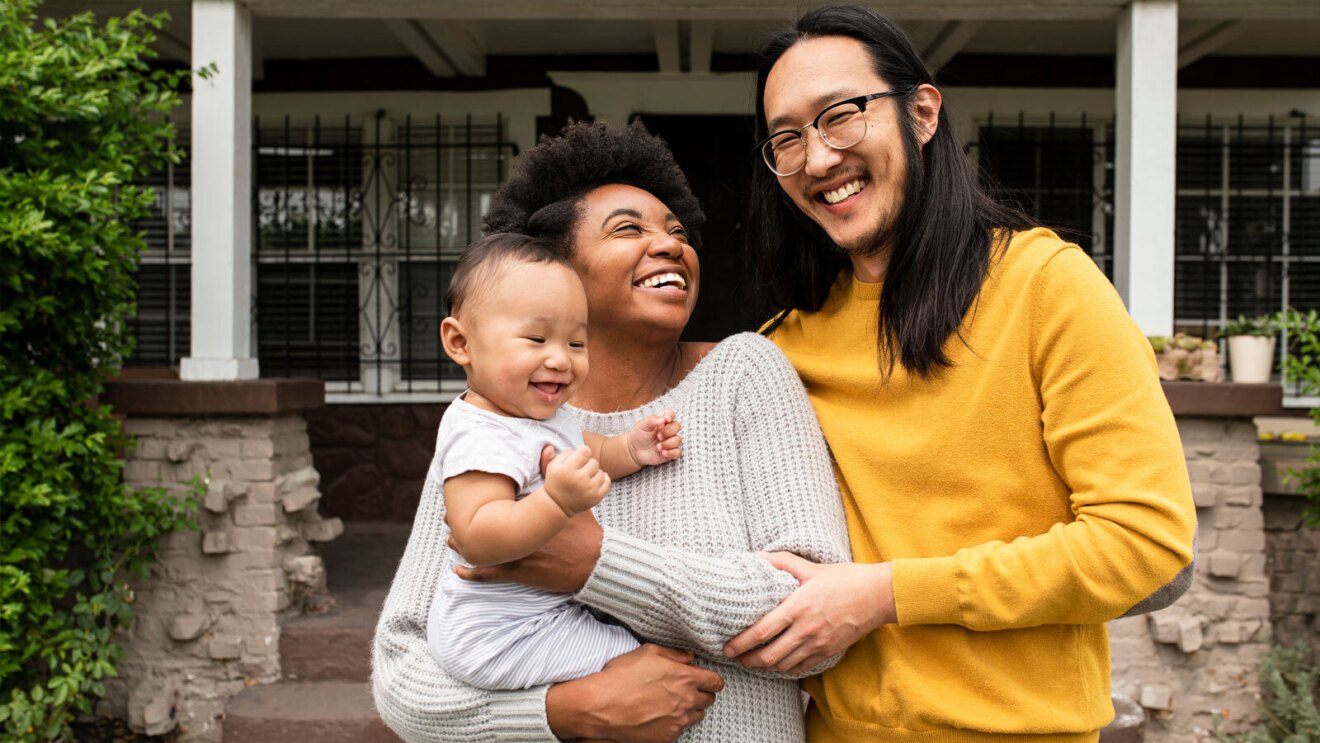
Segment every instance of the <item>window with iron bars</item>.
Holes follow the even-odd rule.
[[[1289,306],[1302,310],[1320,308],[1320,133],[1301,116],[1250,122],[1241,116],[1231,119],[1182,120],[1178,124],[1175,249],[1175,328],[1201,337],[1214,338],[1227,319],[1275,312]],[[1044,224],[1061,229],[1066,238],[1078,242],[1107,274],[1112,276],[1114,137],[1112,123],[1088,121],[1085,116],[1065,124],[1051,116],[1046,123],[1028,124],[1023,114],[1007,125],[990,114],[970,147],[997,196],[1015,201]]]
[[[503,176],[514,146],[503,138],[503,120],[388,119],[382,115],[363,124],[347,120],[329,125],[316,118],[310,126],[257,121],[254,129],[253,274],[254,345],[264,377],[311,376],[326,380],[328,395],[413,396],[462,388],[462,371],[445,358],[437,337],[444,292],[453,264],[465,245],[480,234],[480,219]],[[175,365],[188,349],[187,165],[157,174],[157,213],[143,226],[150,245],[139,276],[138,348],[130,364],[140,366]]]

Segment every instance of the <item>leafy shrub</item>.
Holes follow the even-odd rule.
[[[115,632],[131,623],[133,597],[127,577],[147,575],[154,546],[162,533],[191,524],[192,503],[158,490],[131,492],[122,485],[120,451],[128,445],[108,407],[94,404],[105,376],[117,367],[133,341],[123,332],[135,298],[134,275],[143,240],[130,225],[148,213],[153,194],[131,184],[174,157],[167,114],[178,103],[176,90],[186,73],[150,71],[148,44],[165,19],[136,13],[100,24],[88,13],[64,20],[37,20],[34,0],[6,0],[0,4],[0,738],[9,741],[68,739],[72,717],[90,710],[123,653],[115,644]]]
[[[1259,674],[1263,693],[1260,705],[1263,721],[1258,728],[1241,735],[1229,736],[1219,731],[1219,718],[1215,719],[1215,737],[1221,743],[1313,743],[1320,740],[1320,712],[1317,708],[1316,695],[1320,690],[1320,671],[1311,658],[1311,651],[1303,641],[1289,648],[1273,647],[1264,657]]]
[[[1291,309],[1278,315],[1276,322],[1287,333],[1289,346],[1284,365],[1285,374],[1288,380],[1296,383],[1300,394],[1310,396],[1320,396],[1320,313],[1313,309],[1304,314],[1296,310]],[[1297,493],[1306,497],[1309,501],[1304,516],[1310,526],[1320,526],[1320,446],[1312,445],[1304,468],[1288,472],[1285,477],[1286,481],[1296,486]],[[1309,409],[1309,416],[1320,426],[1320,406]]]

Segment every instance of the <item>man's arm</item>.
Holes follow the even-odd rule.
[[[1035,280],[1039,292],[1032,363],[1043,405],[1043,442],[1058,473],[1069,489],[1074,519],[1039,535],[973,545],[947,556],[903,559],[863,568],[854,583],[845,579],[843,566],[822,566],[808,573],[786,560],[783,565],[804,581],[798,595],[731,642],[728,651],[749,668],[785,668],[785,661],[804,643],[844,648],[863,634],[853,630],[895,621],[901,625],[954,624],[982,632],[1054,624],[1102,623],[1130,611],[1150,609],[1149,596],[1158,595],[1167,603],[1185,585],[1193,559],[1196,519],[1180,439],[1156,374],[1152,350],[1126,312],[1111,285],[1082,251],[1072,248],[1060,251]],[[820,607],[832,607],[832,622],[818,622]],[[849,600],[863,590],[872,600]]]

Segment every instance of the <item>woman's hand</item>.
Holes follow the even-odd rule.
[[[723,652],[748,669],[772,669],[781,673],[800,674],[818,666],[828,659],[841,653],[862,637],[881,625],[897,621],[892,589],[890,563],[868,564],[855,563],[815,564],[791,553],[776,552],[759,554],[777,568],[788,572],[798,579],[800,586],[777,607],[727,643]]]
[[[648,644],[610,661],[601,672],[552,686],[546,696],[547,719],[553,733],[560,738],[589,737],[629,743],[667,743],[674,740],[688,727],[700,721],[724,684],[719,674],[691,664],[692,653]]]
[[[585,585],[599,559],[604,532],[591,511],[585,511],[571,518],[567,525],[539,550],[520,559],[507,563],[476,568],[455,567],[460,579],[479,582],[513,582],[551,592],[576,593]]]

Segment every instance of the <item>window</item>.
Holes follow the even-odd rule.
[[[447,379],[461,385],[462,371],[445,358],[436,337],[451,268],[464,246],[480,234],[480,220],[502,178],[514,146],[504,141],[502,119],[443,118],[392,120],[382,116],[367,122],[293,124],[290,120],[256,123],[253,146],[253,312],[255,351],[264,377],[311,376],[326,380],[328,393],[385,396],[396,393],[439,392]],[[156,177],[158,213],[143,224],[150,248],[139,276],[138,352],[131,361],[135,366],[174,365],[188,352],[188,180],[186,164]]]
[[[1109,238],[1113,229],[1113,129],[1111,124],[1089,122],[1085,115],[1072,124],[1060,124],[1051,117],[1046,126],[1027,125],[1022,115],[1012,124],[996,123],[992,113],[979,129],[978,141],[973,145],[986,184],[996,197],[1016,203],[1041,223],[1059,231],[1061,236],[1076,243],[1086,250],[1106,274],[1112,276],[1112,251]]]

